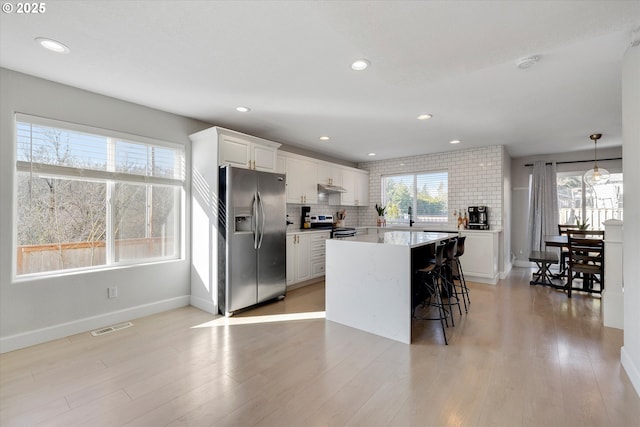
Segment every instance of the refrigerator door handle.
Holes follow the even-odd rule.
[[[257,216],[258,212],[257,202],[258,204],[257,192],[254,196],[252,203],[252,229],[254,237],[254,249],[258,249],[258,220]]]
[[[261,248],[263,237],[264,236],[265,220],[266,216],[264,207],[264,203],[261,196],[260,192],[257,192],[257,196],[258,204],[260,208],[260,212],[261,222],[259,233],[260,231],[259,239],[257,247],[258,249]]]

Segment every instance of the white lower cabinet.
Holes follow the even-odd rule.
[[[325,233],[316,233],[311,235],[311,274],[312,278],[321,277],[325,275],[325,267],[326,241],[330,236],[330,232]]]
[[[298,233],[300,234],[287,235],[286,242],[286,280],[287,286],[303,281],[307,280],[311,278],[310,251],[310,234]]]
[[[496,284],[499,278],[498,265],[499,252],[498,239],[499,234],[495,232],[483,232],[463,231],[461,234],[466,237],[465,244],[465,252],[460,258],[464,275],[468,278],[472,280],[485,283]]]
[[[289,286],[315,278],[321,277],[325,275],[325,241],[330,237],[329,231],[317,233],[299,233],[287,235],[286,243],[286,280],[287,286]]]

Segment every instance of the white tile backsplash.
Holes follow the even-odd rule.
[[[306,205],[311,207],[311,215],[328,215],[330,214],[335,216],[338,211],[344,209],[346,212],[346,217],[344,221],[345,226],[350,227],[354,227],[359,225],[359,209],[366,209],[355,207],[329,205],[328,201],[326,196],[319,196],[318,200],[318,204]],[[301,225],[301,208],[304,204],[287,204],[287,210],[288,220],[294,223],[287,227],[287,231],[294,231],[300,229]]]
[[[483,205],[489,207],[489,220],[491,228],[502,228],[503,190],[503,158],[504,147],[499,145],[480,148],[423,155],[411,157],[360,163],[357,167],[369,171],[370,187],[370,208],[354,208],[358,215],[357,225],[374,225],[376,221],[376,214],[373,206],[381,200],[381,177],[387,174],[410,173],[428,171],[447,170],[449,175],[449,224],[455,226],[453,212],[461,209],[465,211],[468,206]]]

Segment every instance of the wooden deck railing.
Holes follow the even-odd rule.
[[[93,242],[69,242],[57,244],[27,245],[17,246],[17,275],[95,266],[106,264],[106,245],[104,241],[95,241]],[[166,255],[174,252],[173,240],[161,237],[148,238],[120,239],[115,242],[116,259],[120,261],[130,259],[140,259],[151,258]]]
[[[604,230],[603,222],[610,219],[616,219],[623,220],[623,209],[601,208],[596,209],[594,208],[586,208],[586,220],[588,223],[590,229],[600,229]],[[560,208],[560,224],[574,224],[576,220],[570,221],[571,213],[572,209],[566,208]],[[574,214],[577,209],[573,209]]]

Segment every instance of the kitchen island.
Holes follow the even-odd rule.
[[[436,244],[456,236],[456,234],[403,231],[392,231],[379,235],[365,235],[344,239],[326,240],[326,271],[325,284],[326,304],[326,319],[368,332],[405,343],[411,343],[412,301],[411,303],[413,271],[428,262],[429,256],[433,253]]]

